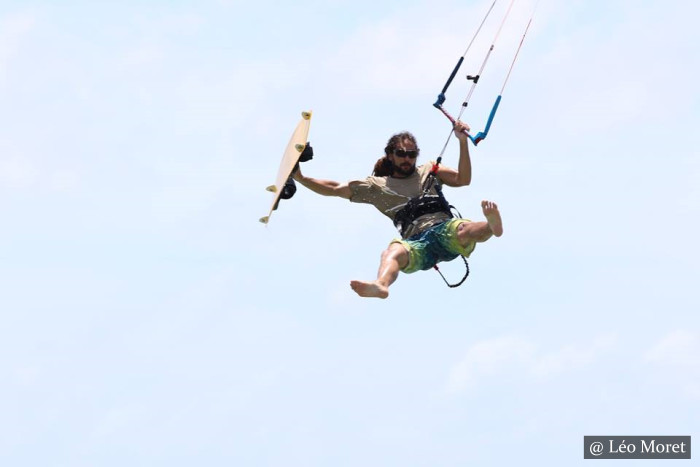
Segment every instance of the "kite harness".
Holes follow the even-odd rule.
[[[458,217],[462,218],[458,210],[447,201],[443,193],[439,179],[437,177],[437,171],[442,158],[439,157],[432,167],[423,185],[421,194],[417,197],[411,198],[401,210],[397,212],[394,218],[394,224],[403,237],[408,227],[412,224],[420,217],[427,214],[443,212],[451,218],[454,218],[453,210],[457,212]],[[440,275],[445,283],[451,288],[455,288],[461,285],[467,278],[469,274],[469,266],[466,257],[460,255],[464,262],[466,269],[465,275],[458,283],[450,284],[440,270],[436,263],[433,267]],[[437,195],[430,195],[431,188],[434,188]]]

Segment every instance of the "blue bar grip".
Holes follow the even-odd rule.
[[[489,116],[484,132],[485,133],[484,137],[485,137],[489,130],[495,115],[500,103],[502,97],[503,96],[499,95],[496,100]]]
[[[488,118],[484,131],[480,132],[473,138],[470,134],[470,139],[475,146],[487,136],[491,125],[495,116],[497,110],[499,106],[502,97],[503,96],[499,95],[496,100]]]

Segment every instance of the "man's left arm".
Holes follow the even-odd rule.
[[[456,171],[448,167],[438,166],[437,175],[444,184],[454,187],[465,186],[471,184],[472,171],[468,143],[468,137],[462,130],[469,131],[469,126],[460,121],[457,121],[454,128],[455,135],[459,141],[460,147],[460,154],[458,168]]]

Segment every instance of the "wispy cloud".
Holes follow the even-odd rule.
[[[13,13],[0,18],[0,85],[3,85],[3,78],[9,66],[10,62],[18,53],[24,39],[35,26],[37,22],[37,14],[33,9],[26,11]]]
[[[341,75],[345,92],[357,94],[371,94],[422,93],[442,84],[470,41],[473,30],[470,26],[477,27],[486,10],[485,4],[473,4],[467,7],[453,8],[448,16],[442,15],[434,16],[434,6],[426,5],[404,9],[393,15],[371,23],[365,23],[340,45],[334,59],[327,63],[327,73]],[[499,50],[490,58],[490,67],[499,68],[503,71],[515,51],[513,42],[519,39],[530,12],[529,5],[523,5],[520,11],[514,11],[509,22],[510,28],[505,29],[499,40]],[[466,88],[464,77],[467,73],[477,70],[493,39],[504,12],[494,10],[482,33],[478,36],[466,59],[454,87]]]
[[[654,344],[645,354],[645,360],[648,362],[673,367],[679,366],[700,368],[700,361],[697,356],[700,355],[700,337],[697,333],[686,330],[676,330],[666,335]]]
[[[33,154],[29,151],[25,151],[11,146],[0,145],[0,190],[12,191],[17,193],[35,191],[58,193],[72,192],[80,186],[82,180],[78,170],[59,164],[49,164],[41,161],[39,156]]]
[[[466,353],[463,359],[451,369],[446,388],[447,393],[455,393],[475,390],[480,386],[484,387],[501,380],[504,375],[514,373],[531,378],[546,378],[591,365],[609,351],[617,343],[617,337],[613,335],[603,335],[595,337],[591,343],[584,345],[567,345],[551,352],[540,351],[535,343],[525,338],[514,336],[503,336],[475,343]]]
[[[483,376],[496,374],[517,367],[524,368],[532,365],[536,351],[535,345],[526,339],[510,336],[506,336],[478,342],[469,349],[464,357],[450,372],[447,387],[447,392],[454,393],[475,388]]]
[[[26,189],[33,186],[38,178],[38,170],[34,164],[28,158],[5,154],[0,160],[0,187],[16,190]]]
[[[684,329],[680,329],[668,333],[651,346],[644,355],[645,362],[652,368],[655,374],[663,374],[666,381],[673,381],[674,387],[678,388],[683,395],[700,401],[700,360],[698,356],[700,352],[700,334]]]

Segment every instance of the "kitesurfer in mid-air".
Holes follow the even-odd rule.
[[[394,221],[401,233],[402,238],[393,240],[387,249],[383,252],[376,280],[368,281],[352,280],[351,287],[359,296],[367,297],[388,298],[389,286],[397,279],[399,271],[406,273],[429,269],[439,262],[452,260],[461,255],[467,257],[471,254],[477,243],[484,242],[493,236],[501,236],[503,232],[502,220],[497,205],[490,201],[482,201],[482,211],[487,221],[473,222],[466,219],[453,218],[446,206],[440,192],[434,186],[430,187],[430,196],[423,198],[425,183],[434,167],[432,163],[416,166],[419,149],[415,138],[409,131],[392,135],[385,148],[385,156],[379,159],[375,165],[373,175],[365,179],[343,183],[306,177],[298,169],[293,177],[304,186],[321,195],[342,197],[354,202],[371,204]],[[460,154],[457,171],[439,164],[434,172],[440,183],[453,187],[466,186],[471,182],[472,172],[466,131],[470,128],[460,121],[456,121],[454,133],[459,140]],[[408,213],[407,204],[412,206]]]

